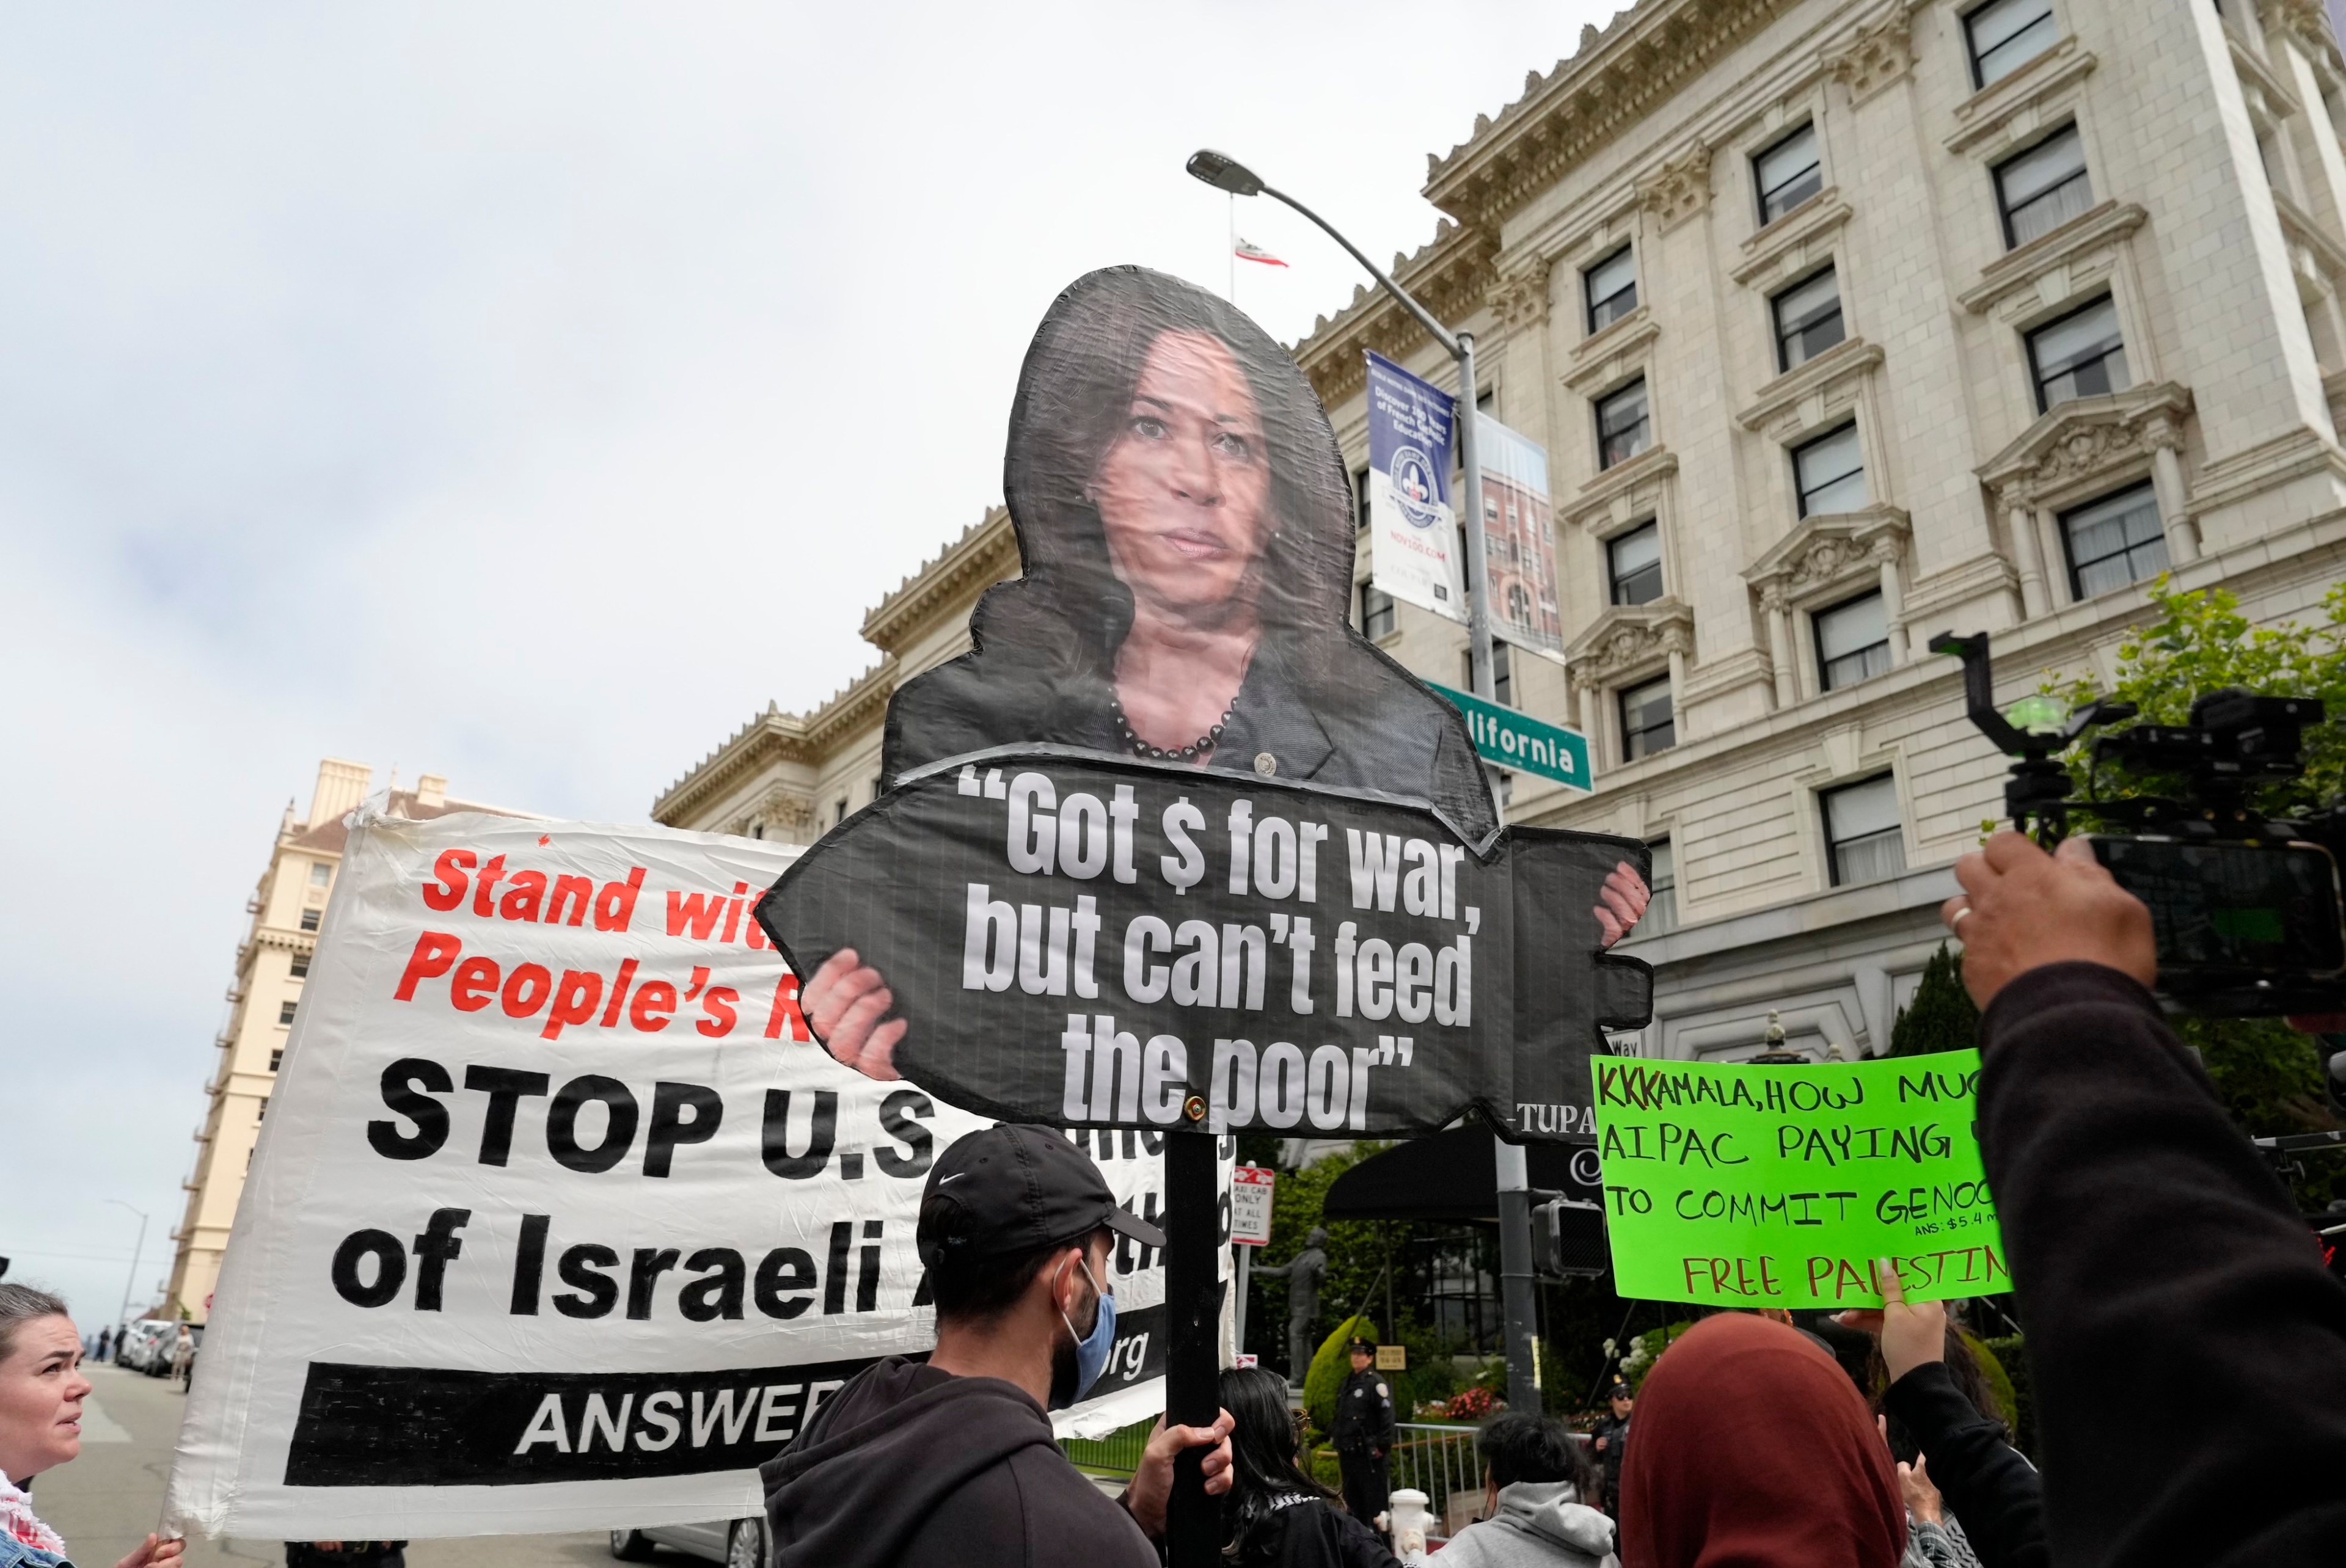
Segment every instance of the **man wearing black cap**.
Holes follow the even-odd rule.
[[[1339,1391],[1331,1435],[1338,1454],[1343,1494],[1348,1511],[1390,1543],[1389,1531],[1377,1518],[1389,1509],[1390,1454],[1396,1431],[1390,1384],[1373,1369],[1374,1344],[1358,1337],[1347,1346],[1352,1371]]]
[[[923,1364],[893,1356],[873,1364],[833,1395],[800,1435],[763,1469],[775,1568],[943,1564],[1154,1568],[1178,1452],[1211,1444],[1203,1464],[1209,1493],[1230,1486],[1228,1412],[1212,1428],[1163,1427],[1151,1437],[1132,1484],[1113,1502],[1064,1460],[1046,1411],[1076,1403],[1097,1379],[1115,1345],[1114,1298],[1104,1287],[1114,1233],[1161,1249],[1160,1231],[1117,1207],[1097,1167],[1062,1134],[1046,1127],[1001,1125],[964,1136],[946,1150],[928,1175],[916,1237],[938,1313],[938,1346]]]
[[[1619,1484],[1629,1436],[1635,1400],[1627,1382],[1617,1378],[1607,1391],[1608,1415],[1600,1418],[1592,1428],[1591,1448],[1602,1471],[1604,1485],[1603,1506],[1617,1518]]]

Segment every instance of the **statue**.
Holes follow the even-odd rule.
[[[1284,1264],[1276,1267],[1258,1266],[1252,1271],[1257,1278],[1286,1278],[1289,1283],[1289,1308],[1288,1330],[1290,1387],[1302,1388],[1313,1353],[1312,1337],[1318,1321],[1320,1288],[1329,1262],[1323,1247],[1328,1236],[1324,1227],[1315,1227],[1307,1237],[1303,1248]]]

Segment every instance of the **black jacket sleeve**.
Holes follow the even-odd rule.
[[[2335,1564],[2346,1530],[2346,1288],[2328,1273],[2280,1183],[2226,1116],[2202,1069],[2166,1026],[2150,994],[2131,979],[2098,964],[2062,963],[2029,972],[2003,989],[1984,1017],[1979,1130],[2017,1294],[2038,1411],[2049,1542],[2060,1564]]]
[[[2045,1568],[2050,1561],[2045,1535],[2042,1477],[2005,1440],[2001,1424],[1978,1410],[1954,1383],[1943,1362],[1928,1362],[1891,1384],[1883,1397],[1884,1411],[1910,1431],[1926,1458],[1931,1481],[1943,1495],[1983,1568]]]

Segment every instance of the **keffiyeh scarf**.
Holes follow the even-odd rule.
[[[36,1517],[33,1511],[29,1495],[11,1482],[4,1472],[0,1472],[0,1524],[14,1539],[35,1549],[62,1556],[66,1554],[66,1544],[57,1534]]]

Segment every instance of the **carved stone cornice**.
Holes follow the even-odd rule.
[[[1761,389],[1754,403],[1734,415],[1738,423],[1747,430],[1765,433],[1780,440],[1788,440],[1802,431],[1818,427],[1838,412],[1855,404],[1862,389],[1864,377],[1884,362],[1884,350],[1862,339],[1850,338],[1774,379]]]
[[[2226,31],[2230,53],[2250,117],[2259,136],[2270,135],[2280,122],[2300,111],[2298,97],[2277,66],[2264,58],[2239,33],[2228,27]]]
[[[1691,655],[1693,648],[1693,621],[1691,608],[1674,597],[1667,596],[1637,606],[1616,606],[1607,609],[1564,651],[1571,684],[1584,691],[1595,690],[1665,666],[1670,654]]]
[[[1574,346],[1562,382],[1566,388],[1581,397],[1591,396],[1609,384],[1627,378],[1647,359],[1648,350],[1660,333],[1659,324],[1647,305],[1643,305]]]
[[[1660,486],[1678,468],[1677,455],[1658,444],[1599,473],[1566,502],[1556,506],[1554,515],[1564,526],[1603,527],[1616,518],[1619,504],[1627,504],[1632,512],[1658,504]]]
[[[2277,31],[2302,47],[2317,66],[2331,75],[2333,87],[2343,65],[2339,42],[2323,0],[2267,0],[2265,15],[2269,36]]]
[[[1979,282],[1958,296],[1958,302],[1972,314],[1985,314],[2012,300],[2015,311],[2033,309],[2034,300],[2016,300],[2016,296],[2058,272],[2065,285],[2057,293],[2063,299],[2076,292],[2081,280],[2104,274],[2115,260],[2116,247],[2147,219],[2145,209],[2132,202],[2105,201],[2034,240],[2009,252],[1983,270]]]
[[[1620,12],[1603,30],[1586,29],[1577,53],[1548,73],[1529,75],[1523,96],[1494,117],[1478,117],[1470,139],[1430,162],[1424,196],[1443,210],[1496,229],[1513,211],[1553,187],[1565,173],[1646,118],[1787,11],[1794,0],[1642,0]]]
[[[1656,171],[1637,183],[1638,205],[1654,215],[1658,227],[1666,231],[1706,209],[1712,198],[1711,172],[1715,151],[1699,137],[1684,153],[1664,162]]]
[[[1915,60],[1911,16],[1903,6],[1897,6],[1878,20],[1861,28],[1849,45],[1828,58],[1829,72],[1846,88],[1852,105],[1862,104],[1909,73]]]
[[[2015,594],[2019,591],[2019,576],[2013,563],[2001,555],[1981,555],[1910,584],[1904,596],[1904,621],[1911,626],[1961,606],[2000,593]]]
[[[1007,508],[996,506],[888,595],[866,616],[862,627],[862,637],[886,654],[897,653],[905,638],[924,628],[942,601],[1015,575],[1019,557]]]
[[[2272,191],[2273,201],[2290,255],[2291,267],[2298,279],[2300,297],[2309,300],[2334,290],[2346,277],[2346,246],[2330,235],[2310,215],[2279,190]]]
[[[1326,409],[1334,410],[1364,387],[1366,350],[1399,361],[1427,340],[1423,327],[1383,292],[1359,287],[1349,303],[1333,316],[1318,318],[1311,333],[1295,344],[1292,351]],[[1389,271],[1440,321],[1460,325],[1483,308],[1496,280],[1497,229],[1484,230],[1445,219],[1438,223],[1434,239],[1410,257],[1397,257]]]
[[[1880,564],[1902,558],[1912,529],[1906,513],[1894,507],[1877,504],[1854,513],[1812,515],[1803,519],[1789,535],[1741,573],[1769,609],[1807,605],[1879,576]]]
[[[1517,332],[1545,323],[1550,314],[1551,271],[1544,261],[1529,269],[1500,277],[1491,289],[1488,300],[1503,331]]]
[[[1957,127],[1943,140],[1950,153],[1966,155],[2009,133],[2014,138],[2031,134],[2042,119],[2049,100],[2096,68],[2096,56],[2080,47],[2074,34],[2064,37],[2001,80],[1981,89],[1953,109]]]
[[[2157,448],[2181,449],[2193,399],[2189,390],[2175,382],[2159,382],[2113,394],[2071,401],[2044,414],[1975,473],[2004,511],[2071,500],[2146,461]]]
[[[1831,254],[1831,242],[1852,213],[1837,187],[1823,189],[1794,209],[1742,242],[1742,259],[1729,274],[1738,284],[1770,288],[1776,281]]]

